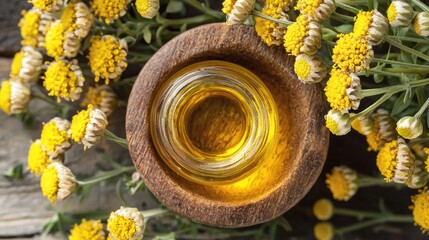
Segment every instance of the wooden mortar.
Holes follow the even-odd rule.
[[[295,205],[309,190],[319,176],[327,155],[329,135],[324,123],[324,115],[327,111],[327,105],[320,85],[303,84],[297,78],[293,71],[294,58],[287,55],[281,47],[267,47],[255,33],[254,28],[246,26],[227,26],[221,22],[198,27],[187,31],[169,42],[154,54],[141,71],[135,83],[129,98],[126,120],[126,130],[131,156],[138,171],[153,194],[169,209],[196,222],[221,227],[241,227],[253,225],[276,218]],[[220,60],[227,61],[243,66],[257,75],[266,85],[275,99],[279,114],[279,133],[278,144],[274,151],[275,161],[267,161],[260,169],[239,183],[209,186],[192,182],[183,178],[169,168],[158,155],[150,135],[149,117],[153,98],[160,85],[176,72],[185,66],[205,60]]]

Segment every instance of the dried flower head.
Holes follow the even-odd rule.
[[[296,56],[303,53],[310,55],[314,55],[321,46],[321,40],[322,36],[321,32],[321,28],[318,22],[310,19],[307,15],[301,15],[296,18],[296,22],[295,22],[288,27],[286,32],[284,36],[284,46],[287,52],[292,55]]]
[[[351,72],[358,73],[363,70],[368,68],[372,58],[374,54],[372,47],[369,43],[366,37],[353,32],[348,34],[340,34],[336,45],[333,50],[333,54],[332,58],[335,65],[339,67],[342,71],[347,72]]]
[[[51,119],[48,123],[44,124],[41,134],[41,143],[48,154],[52,159],[54,159],[71,147],[70,137],[69,135],[70,121],[56,117]]]
[[[426,37],[428,37],[429,35],[429,13],[425,12],[420,12],[416,14],[413,20],[413,27],[416,33],[421,36]]]
[[[43,11],[54,12],[61,10],[64,4],[64,1],[62,0],[29,0],[29,2],[33,4],[35,8],[36,8]]]
[[[381,13],[376,10],[370,11],[360,11],[355,18],[355,22],[353,32],[358,35],[366,37],[371,45],[376,45],[382,42],[383,39],[386,35],[388,31],[388,20]]]
[[[314,235],[317,240],[332,240],[334,237],[334,228],[332,224],[328,222],[318,222],[314,227]]]
[[[425,168],[426,164],[422,161],[416,158],[414,162],[413,171],[411,176],[406,183],[408,187],[416,189],[421,188],[425,186],[429,180],[429,175]]]
[[[234,6],[237,1],[238,0],[224,0],[222,4],[223,8],[222,7],[222,12],[226,15],[230,14]]]
[[[103,230],[103,223],[101,223],[101,220],[90,220],[82,219],[81,223],[79,225],[75,223],[73,227],[70,231],[70,235],[68,239],[71,240],[105,240],[106,238],[105,234]]]
[[[12,62],[10,77],[15,80],[28,83],[37,81],[40,73],[41,67],[43,63],[43,58],[42,54],[30,46],[23,46],[20,52],[16,53]]]
[[[2,82],[0,92],[0,109],[5,113],[9,115],[12,114],[18,114],[23,112],[26,108],[30,100],[30,89],[24,84],[19,82],[7,80]]]
[[[67,30],[66,26],[59,20],[55,21],[51,27],[48,31],[46,35],[45,44],[47,55],[56,59],[57,60],[64,57],[72,58],[77,56],[81,43],[80,39],[74,33]]]
[[[348,74],[336,68],[333,68],[330,73],[331,76],[327,82],[325,89],[324,89],[327,100],[330,104],[331,108],[342,112],[346,112],[352,109],[356,109],[359,107],[361,98],[361,86],[359,77],[354,73],[350,73]]]
[[[76,59],[70,62],[65,60],[58,60],[51,63],[45,73],[44,80],[43,84],[48,92],[49,96],[53,96],[57,97],[58,101],[62,98],[68,101],[78,100],[82,91],[82,88],[85,81],[81,70],[78,65]]]
[[[294,69],[295,73],[298,77],[298,79],[305,83],[317,83],[321,81],[327,74],[327,68],[320,58],[314,55],[301,54],[296,57],[294,65]]]
[[[62,201],[67,198],[73,193],[76,188],[76,179],[71,170],[59,162],[54,162],[49,165],[45,170],[42,175],[41,179],[40,184],[42,191],[43,196],[44,196],[50,200],[53,205],[56,200]]]
[[[402,118],[397,122],[396,129],[399,135],[404,138],[408,139],[412,139],[416,138],[422,134],[423,132],[423,125],[421,121],[417,118],[410,116],[406,116]]]
[[[125,239],[132,240],[138,240],[142,239],[143,228],[144,228],[143,214],[135,208],[130,208],[122,207],[116,211],[111,213],[107,223],[107,228],[109,232],[109,236],[116,240],[121,240]]]
[[[392,1],[387,11],[387,14],[388,20],[391,26],[396,27],[406,27],[412,22],[413,18],[413,9],[411,5],[407,2],[402,0],[394,0],[396,1]]]
[[[366,115],[362,115],[353,120],[351,123],[352,128],[361,134],[367,136],[365,135],[369,135],[373,130],[374,123],[371,117],[370,116],[365,114]],[[351,114],[352,118],[354,114]]]
[[[120,40],[113,36],[109,35],[105,35],[103,36],[94,36],[91,40],[91,44],[88,57],[91,70],[95,76],[95,81],[98,82],[100,78],[105,79],[106,84],[109,84],[109,80],[115,80],[119,79],[122,73],[127,66],[127,62],[126,58],[127,54],[127,45],[126,41],[122,39]]]
[[[38,43],[39,32],[38,30],[40,22],[41,15],[41,11],[33,8],[27,11],[22,11],[23,16],[20,20],[18,25],[19,25],[21,31],[21,35],[22,39],[21,44],[24,46],[29,46],[36,47]]]
[[[255,28],[256,32],[268,46],[275,45],[282,45],[286,29],[286,25],[281,24],[258,17],[255,17]],[[290,0],[283,1],[281,0],[268,0],[263,8],[262,13],[273,18],[283,20],[289,20],[289,16],[287,13],[289,9]]]
[[[60,20],[65,30],[72,33],[78,38],[85,38],[88,34],[90,30],[94,17],[85,3],[81,2],[71,1],[73,2],[68,3],[63,12]]]
[[[386,182],[393,181],[397,183],[406,183],[411,176],[413,172],[415,158],[410,149],[402,137],[397,139],[385,144],[384,146],[379,152],[377,156],[377,166],[381,173],[385,178]]]
[[[112,0],[108,1],[102,0],[93,0],[91,4],[91,8],[95,11],[95,15],[99,18],[102,18],[107,24],[111,24],[113,21],[126,14],[126,8],[129,2],[129,0]]]
[[[378,109],[372,116],[374,123],[372,132],[366,136],[369,147],[368,150],[379,151],[383,147],[385,143],[396,139],[398,135],[395,129],[396,121],[393,119],[388,111],[383,109]]]
[[[100,86],[93,87],[89,87],[86,93],[85,97],[81,103],[81,106],[84,107],[88,106],[90,104],[94,106],[94,108],[100,109],[107,117],[111,115],[113,113],[117,106],[117,96],[113,91],[111,87],[107,85],[98,85]]]
[[[304,15],[304,14],[308,15],[311,19],[313,19],[317,21],[321,21],[327,19],[332,14],[336,7],[335,5],[335,1],[333,0],[298,0],[295,9],[300,10],[300,13]]]
[[[331,173],[326,175],[326,183],[333,195],[333,198],[340,201],[347,201],[353,196],[354,196],[358,188],[357,180],[358,178],[356,171],[345,166],[338,166],[333,168]]]
[[[427,186],[423,189],[419,190],[419,193],[411,197],[411,198],[413,205],[409,208],[412,209],[412,212],[415,224],[419,226],[421,229],[423,233],[425,233],[429,232],[429,194]]]
[[[231,11],[227,16],[226,24],[229,25],[235,25],[244,23],[248,18],[250,14],[250,13],[253,9],[255,4],[255,0],[237,0],[233,6],[232,10]]]
[[[315,215],[318,220],[324,221],[328,220],[333,216],[334,212],[334,207],[332,203],[329,199],[322,198],[315,202],[315,203],[313,206],[313,214]]]
[[[339,136],[347,134],[351,129],[350,121],[350,117],[348,113],[343,113],[337,110],[333,109],[331,109],[325,117],[326,122],[326,126],[331,132],[332,133]]]
[[[71,138],[76,142],[84,144],[85,148],[89,148],[95,145],[101,138],[108,124],[106,116],[102,111],[98,109],[94,109],[92,105],[88,105],[87,110],[83,110],[74,116],[73,116],[70,129],[71,131]]]
[[[142,17],[150,19],[156,16],[159,10],[159,0],[136,0],[136,3],[135,3],[137,10]]]
[[[49,155],[43,146],[40,140],[41,139],[38,139],[32,143],[29,150],[28,157],[28,169],[37,176],[41,176],[40,175],[47,167],[50,164],[54,161],[61,161],[61,159],[50,159]]]

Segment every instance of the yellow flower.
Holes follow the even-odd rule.
[[[136,3],[135,3],[137,10],[142,17],[150,19],[156,16],[159,10],[159,0],[136,0]]]
[[[16,53],[12,62],[10,77],[15,80],[28,83],[33,82],[37,82],[43,62],[43,58],[42,54],[30,46],[23,46],[20,52]]]
[[[70,62],[63,60],[59,60],[51,63],[45,73],[44,80],[43,84],[48,92],[49,96],[53,96],[57,97],[58,101],[62,98],[68,101],[78,100],[80,96],[85,79],[80,68],[75,60]]]
[[[67,120],[56,117],[51,119],[48,123],[44,124],[41,134],[41,143],[44,147],[48,154],[52,158],[57,158],[61,154],[71,147],[70,138],[69,134],[70,122]]]
[[[406,27],[410,24],[413,19],[413,9],[411,5],[407,2],[402,0],[394,0],[396,1],[392,1],[387,11],[387,14],[388,20],[391,26],[396,27]]]
[[[259,17],[255,17],[255,28],[256,32],[268,46],[275,45],[281,45],[285,34],[286,26],[282,24],[276,23]],[[287,13],[289,9],[290,0],[267,0],[265,6],[262,11],[262,13],[276,19],[285,20],[289,20],[289,17]]]
[[[318,22],[310,19],[307,15],[301,15],[296,18],[296,22],[295,22],[288,27],[286,32],[284,36],[284,46],[287,52],[292,55],[296,56],[303,53],[310,55],[314,55],[321,46],[321,30],[320,26]]]
[[[381,13],[376,10],[372,10],[367,12],[361,11],[356,15],[355,22],[353,32],[358,35],[363,36],[367,38],[369,43],[373,45],[377,45],[377,44],[381,43],[384,37],[387,33],[389,28],[388,27],[388,21]]]
[[[79,38],[72,32],[68,31],[67,29],[59,19],[54,23],[53,23],[46,35],[45,43],[47,55],[56,59],[57,60],[65,56],[65,57],[72,58],[77,56],[80,46],[81,42]]]
[[[109,84],[109,80],[115,80],[119,79],[122,73],[127,66],[126,55],[127,57],[127,43],[122,39],[120,40],[113,36],[109,35],[105,35],[103,36],[96,36],[91,39],[91,44],[88,57],[91,70],[95,76],[95,81],[98,82],[100,78],[105,79],[106,84]]]
[[[73,193],[76,188],[76,181],[75,177],[69,168],[65,167],[62,163],[54,162],[49,165],[45,170],[42,175],[41,179],[40,184],[42,191],[43,196],[44,196],[50,200],[53,205],[56,200],[62,201],[67,198]]]
[[[413,20],[413,27],[416,33],[421,36],[426,37],[428,37],[429,35],[429,13],[425,12],[420,12],[416,14]]]
[[[93,87],[89,87],[84,98],[81,103],[81,107],[85,107],[89,105],[90,104],[94,106],[94,108],[97,108],[101,110],[107,117],[112,115],[117,106],[117,96],[113,91],[108,85],[98,85],[100,86]]]
[[[70,129],[71,129],[71,136],[74,141],[84,144],[85,148],[89,148],[96,144],[101,138],[108,124],[107,119],[105,115],[102,111],[98,109],[94,109],[92,105],[88,105],[88,109],[80,111],[79,113],[73,116]]]
[[[65,30],[71,32],[79,38],[85,38],[88,34],[90,30],[93,20],[93,16],[85,3],[81,2],[70,2],[66,7],[63,12],[60,20]]]
[[[393,181],[397,183],[406,183],[411,176],[413,172],[415,158],[410,149],[406,143],[402,138],[398,138],[398,140],[394,140],[390,142],[385,144],[383,148],[380,151],[377,156],[377,166],[381,173],[385,178],[386,182]]]
[[[39,9],[43,11],[53,12],[57,11],[61,9],[64,3],[64,1],[62,0],[29,0],[29,2],[33,4],[35,8]]]
[[[231,11],[227,16],[226,24],[229,25],[235,25],[244,23],[248,18],[250,14],[250,13],[253,9],[255,4],[255,0],[237,0],[234,5]]]
[[[142,239],[144,224],[143,217],[142,213],[137,210],[139,209],[133,208],[128,208],[122,207],[116,211],[111,213],[107,223],[107,228],[109,232],[109,236],[116,240],[138,240]]]
[[[397,133],[395,130],[396,121],[391,117],[389,112],[383,109],[379,109],[373,114],[372,118],[374,123],[372,132],[366,136],[369,147],[368,150],[371,151],[379,151],[383,147],[386,142],[389,142],[397,138]]]
[[[28,155],[28,169],[37,176],[41,176],[40,175],[47,167],[52,161],[42,145],[40,139],[38,139],[31,144]]]
[[[305,83],[316,83],[321,81],[326,76],[327,72],[327,68],[320,58],[314,55],[301,54],[296,57],[294,65],[294,70],[296,74],[298,77],[298,79]]]
[[[347,72],[351,72],[358,73],[365,69],[367,69],[372,58],[374,53],[371,46],[368,42],[368,39],[364,37],[353,32],[348,34],[340,34],[336,45],[333,49],[333,61],[342,71]]]
[[[423,233],[427,233],[429,230],[429,196],[428,189],[427,187],[423,188],[425,189],[419,190],[419,193],[411,197],[411,198],[413,205],[409,207],[411,208],[413,212],[412,212],[415,224],[419,226],[421,229]]]
[[[328,222],[319,222],[321,223],[317,223],[314,227],[314,235],[317,240],[332,240],[334,237],[334,228],[332,224]]]
[[[423,148],[423,150],[426,155],[425,166],[426,164],[426,170],[429,174],[429,149],[428,147],[424,147],[426,148]]]
[[[317,200],[313,206],[313,213],[319,221],[320,220],[324,220],[322,221],[328,220],[333,216],[334,212],[334,207],[331,201],[325,198]]]
[[[360,95],[361,89],[360,80],[356,74],[352,73],[348,74],[336,68],[333,68],[330,73],[331,76],[327,82],[325,89],[324,89],[327,100],[330,104],[331,108],[338,110],[342,112],[346,112],[351,109],[356,109],[360,106],[361,93]]]
[[[93,0],[91,6],[92,10],[93,8],[95,12],[95,14],[98,18],[102,18],[108,24],[112,23],[115,20],[124,15],[125,16],[127,4],[130,2],[127,0],[111,0],[107,1],[103,0]]]
[[[19,82],[7,80],[8,81],[3,81],[1,86],[0,93],[0,109],[8,115],[13,114],[18,114],[23,112],[26,108],[30,100],[30,89],[25,85]]]
[[[352,121],[351,124],[352,128],[361,134],[367,136],[365,135],[369,135],[373,130],[374,123],[371,117],[367,115],[362,115]],[[354,114],[351,114],[352,118]]]
[[[40,10],[36,9],[30,9],[32,10],[22,12],[23,17],[19,22],[19,26],[21,31],[21,35],[22,39],[21,44],[25,46],[26,45],[34,47],[36,47],[38,43],[39,31],[38,31],[41,14]]]
[[[409,188],[415,188],[413,189],[421,188],[425,186],[429,180],[429,175],[425,168],[426,164],[422,161],[416,158],[414,162],[414,166],[412,167],[413,171],[412,174],[406,183]]]
[[[412,139],[416,138],[422,134],[423,132],[423,125],[421,121],[417,118],[410,116],[406,116],[402,118],[397,122],[396,129],[399,135],[404,138],[408,139]]]
[[[333,198],[340,201],[347,201],[353,196],[354,196],[358,188],[357,181],[357,173],[353,170],[345,166],[338,166],[333,168],[331,173],[326,175],[326,183],[333,195]]]
[[[222,4],[223,5],[222,12],[226,14],[226,15],[230,14],[234,6],[237,1],[238,0],[224,0]]]
[[[74,224],[73,228],[70,231],[70,236],[67,238],[70,240],[104,240],[106,239],[105,234],[103,230],[103,225],[100,220],[90,220],[82,219],[81,223],[79,224],[80,225]]]
[[[309,17],[317,21],[321,21],[328,18],[336,8],[334,0],[298,0],[295,9],[300,10],[300,13],[304,15],[304,14],[309,15]]]
[[[326,126],[331,132],[332,133],[336,135],[344,135],[348,133],[351,129],[350,122],[350,117],[348,113],[341,113],[340,111],[333,109],[331,109],[325,117],[326,122]]]

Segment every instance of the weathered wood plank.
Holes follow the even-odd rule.
[[[6,1],[0,1],[0,27],[1,31],[0,38],[0,56],[11,56],[15,52],[20,49],[20,40],[21,42],[20,31],[18,25],[19,20],[21,17],[21,12],[22,10],[31,8],[31,4],[26,1],[22,0],[8,0]]]

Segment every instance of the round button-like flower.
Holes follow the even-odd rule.
[[[369,147],[368,150],[379,151],[383,147],[385,143],[396,139],[398,135],[396,129],[395,131],[396,122],[391,116],[389,112],[383,109],[378,109],[374,114],[373,112],[372,118],[374,123],[372,132],[366,136]]]
[[[0,92],[0,109],[8,115],[13,114],[18,114],[23,112],[26,108],[29,102],[30,98],[30,89],[26,85],[19,82],[7,80],[2,82]]]
[[[296,74],[298,77],[298,79],[305,83],[316,83],[321,81],[327,74],[327,68],[320,58],[314,55],[301,54],[296,57],[294,66],[294,70]]]
[[[317,200],[313,206],[313,213],[319,221],[320,220],[324,220],[322,221],[329,220],[333,215],[334,211],[334,207],[331,201],[325,198]]]
[[[55,21],[51,27],[48,31],[46,35],[45,44],[47,55],[56,59],[57,60],[64,57],[72,58],[77,56],[81,43],[80,39],[72,32],[68,31],[65,25],[59,20]]]
[[[103,230],[103,222],[102,224],[100,220],[90,220],[82,219],[81,223],[79,225],[75,223],[73,227],[70,231],[70,236],[67,238],[70,240],[105,240],[106,238],[105,234]]]
[[[107,85],[99,85],[95,87],[89,87],[87,91],[84,99],[82,101],[80,106],[85,107],[91,104],[92,105],[96,108],[101,110],[107,117],[111,115],[112,115],[116,108],[118,103],[117,100],[117,96],[113,91],[111,87]]]
[[[144,227],[143,214],[135,208],[130,208],[122,207],[116,211],[111,213],[109,218],[107,222],[107,228],[109,232],[109,236],[116,240],[125,240],[123,239],[132,240],[138,240],[142,239],[142,236]]]
[[[136,0],[136,2],[135,4],[138,12],[142,17],[150,19],[156,16],[159,10],[159,0]]]
[[[88,34],[90,30],[94,18],[92,14],[86,4],[82,2],[70,2],[65,8],[61,16],[60,20],[65,30],[71,32],[79,38],[85,38]]]
[[[320,222],[315,225],[313,231],[314,231],[314,235],[317,240],[332,240],[334,237],[334,228],[332,224],[328,222]]]
[[[51,159],[41,143],[40,139],[38,139],[32,143],[29,150],[28,157],[28,169],[37,176],[41,176],[40,175],[47,167],[50,164],[54,161],[61,161],[61,159]]]
[[[398,138],[398,140],[394,140],[390,142],[385,144],[378,154],[377,157],[377,166],[381,173],[385,178],[386,182],[406,183],[411,176],[413,172],[415,158],[410,149],[406,143],[402,138]]]
[[[100,109],[94,109],[92,105],[88,105],[87,110],[83,110],[74,116],[73,116],[70,129],[71,131],[71,138],[76,142],[84,144],[85,148],[89,148],[95,145],[101,138],[108,124],[106,116]]]
[[[374,123],[371,117],[367,115],[362,115],[352,121],[351,124],[352,128],[361,134],[367,136],[365,135],[369,135],[373,130]],[[351,114],[352,117],[355,114]]]
[[[413,171],[412,175],[411,176],[406,183],[408,187],[413,188],[420,188],[425,187],[429,180],[429,175],[425,168],[426,164],[422,161],[416,158],[414,162]]]
[[[43,62],[43,58],[42,54],[30,46],[23,46],[20,52],[16,53],[12,62],[10,77],[15,80],[25,82],[27,83],[32,82],[37,82]]]
[[[366,37],[371,45],[376,45],[382,42],[383,39],[386,35],[388,31],[388,20],[381,13],[376,10],[366,12],[362,11],[357,14],[355,21],[353,32],[358,35]]]
[[[43,48],[45,44],[45,37],[48,29],[54,20],[53,15],[47,12],[43,12],[38,9],[33,8],[33,9],[26,11],[22,11],[23,16],[20,20],[18,26],[20,27],[22,40],[21,43],[24,46],[30,46],[34,47]]]
[[[404,138],[408,139],[412,139],[416,138],[422,134],[423,132],[423,125],[421,121],[417,118],[410,116],[406,116],[402,118],[397,122],[396,129],[399,135]]]
[[[330,104],[331,108],[342,112],[346,112],[351,109],[356,109],[359,107],[361,98],[361,86],[359,77],[354,73],[350,73],[348,74],[336,68],[333,68],[330,73],[331,76],[327,82],[325,89],[324,89],[327,100]]]
[[[330,190],[333,195],[333,198],[340,201],[347,201],[353,196],[354,196],[358,189],[358,183],[357,185],[358,177],[356,171],[345,166],[338,166],[333,168],[331,173],[326,175],[326,182],[327,186]]]
[[[56,117],[51,119],[48,123],[44,124],[41,134],[41,143],[48,154],[52,159],[54,159],[71,147],[70,136],[69,134],[70,122],[67,120]]]
[[[332,14],[336,7],[335,4],[334,0],[298,0],[297,4],[295,8],[296,9],[300,10],[301,14],[305,14],[309,16],[311,18],[317,21],[321,21],[327,19]]]
[[[62,201],[67,198],[73,193],[76,188],[76,179],[71,170],[59,162],[54,162],[49,165],[45,170],[42,175],[41,179],[40,184],[42,191],[43,196],[50,200],[53,205],[56,200]]]
[[[29,0],[29,2],[33,4],[35,8],[36,8],[43,11],[53,12],[61,10],[64,4],[64,0]]]
[[[255,28],[256,32],[268,46],[275,45],[282,45],[284,37],[286,28],[286,25],[281,24],[258,17],[255,17]],[[286,1],[278,0],[271,0],[267,1],[262,11],[262,13],[273,18],[283,20],[289,20],[289,16],[286,12],[290,10],[289,9],[290,0],[284,0]]]
[[[123,72],[127,66],[127,62],[126,58],[127,54],[127,45],[126,41],[122,39],[120,40],[113,36],[109,35],[102,36],[94,36],[91,40],[91,45],[89,49],[89,53],[88,57],[91,70],[95,76],[95,81],[98,82],[100,78],[105,79],[106,84],[109,84],[109,80],[118,80]]]
[[[284,46],[286,51],[292,55],[296,56],[303,53],[310,55],[314,55],[321,46],[321,41],[322,35],[320,26],[318,22],[310,19],[307,15],[301,15],[296,18],[296,22],[295,22],[288,27],[286,32],[284,36]]]
[[[416,14],[413,20],[413,25],[415,32],[419,35],[424,37],[428,37],[429,35],[429,13],[425,12],[420,12]]]
[[[396,1],[392,1],[388,8],[387,13],[388,20],[391,26],[396,27],[406,27],[412,22],[413,18],[413,9],[411,5],[407,2],[402,0],[394,0]]]
[[[76,60],[69,62],[65,60],[60,60],[50,63],[45,73],[43,85],[48,92],[49,96],[55,96],[58,100],[62,98],[68,101],[78,100],[82,91],[82,88],[85,81],[81,70],[78,65]]]
[[[409,207],[412,209],[412,212],[415,224],[419,226],[421,229],[423,233],[425,233],[429,232],[429,194],[428,189],[426,186],[425,188],[419,191],[419,193],[411,197],[411,198],[413,205]]]
[[[347,134],[351,129],[350,121],[350,117],[348,113],[343,113],[337,110],[333,109],[331,109],[325,117],[326,122],[326,126],[331,132],[332,133],[339,136]]]
[[[255,4],[255,0],[237,0],[233,6],[232,10],[231,11],[227,16],[226,24],[229,25],[235,25],[244,23],[248,18]]]
[[[126,8],[128,4],[131,1],[127,0],[112,0],[108,1],[102,0],[93,0],[91,4],[91,8],[95,10],[95,14],[98,18],[102,18],[107,24],[111,24],[113,21],[126,14]]]
[[[372,58],[374,54],[372,47],[369,43],[366,37],[353,32],[348,34],[340,34],[336,45],[333,49],[333,54],[332,58],[335,65],[339,67],[342,71],[347,72],[351,72],[358,73],[363,70],[368,68]]]

